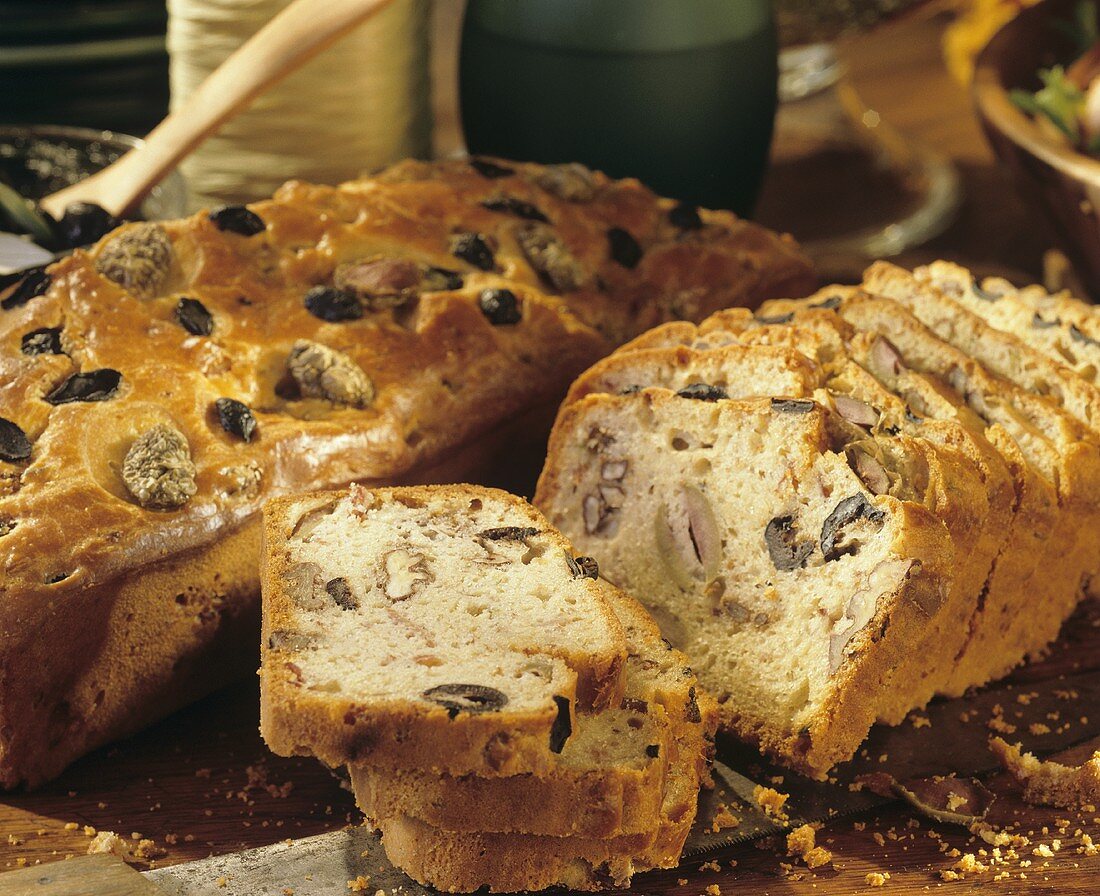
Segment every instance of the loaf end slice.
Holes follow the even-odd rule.
[[[332,766],[364,762],[380,767],[413,768],[456,774],[502,775],[549,770],[573,731],[577,707],[601,708],[621,700],[626,646],[622,629],[606,599],[604,585],[586,577],[568,542],[532,507],[505,492],[469,486],[352,489],[273,501],[265,509],[261,666],[261,731],[270,748],[283,755],[313,755]]]

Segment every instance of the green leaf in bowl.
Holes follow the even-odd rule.
[[[9,186],[0,181],[0,214],[6,217],[29,234],[38,242],[48,244],[53,241],[54,235],[48,219],[36,209],[34,205],[25,199]]]

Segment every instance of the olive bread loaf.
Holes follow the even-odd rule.
[[[577,165],[545,166],[475,159],[400,163],[373,177],[336,187],[290,182],[269,201],[201,213],[181,221],[129,223],[92,247],[0,289],[0,666],[0,787],[40,783],[95,746],[126,734],[254,667],[258,608],[259,508],[269,497],[363,481],[378,484],[460,481],[520,435],[543,432],[571,378],[616,345],[664,319],[699,319],[719,307],[809,291],[811,268],[791,242],[723,212],[689,209],[655,196],[635,181],[614,181]]]

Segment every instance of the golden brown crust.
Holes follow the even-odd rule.
[[[36,786],[59,774],[71,761],[94,748],[134,732],[233,680],[252,674],[258,662],[255,634],[259,624],[259,599],[254,558],[259,555],[260,527],[257,521],[228,534],[215,545],[147,565],[141,577],[90,588],[39,616],[37,627],[7,631],[11,651],[0,672],[0,727],[6,731],[0,782],[4,787]]]
[[[990,741],[991,750],[1003,766],[1024,789],[1023,799],[1029,804],[1069,808],[1094,807],[1100,800],[1100,750],[1094,751],[1090,757],[1077,766],[1069,766],[1050,760],[1039,760],[1031,753],[1023,752],[1020,744],[1010,745],[1000,737],[993,737]]]
[[[567,776],[552,772],[544,777],[527,774],[506,777],[440,776],[409,771],[376,772],[365,766],[351,766],[350,771],[357,803],[369,817],[392,817],[402,813],[444,830],[471,832],[486,828],[533,833],[557,837],[574,836],[601,838],[638,833],[652,827],[660,809],[665,774],[664,763],[654,763],[642,769],[622,769],[617,775],[594,770]]]
[[[254,517],[265,499],[291,491],[336,486],[355,480],[394,482],[412,477],[531,407],[558,399],[575,373],[651,322],[808,288],[810,268],[791,242],[724,213],[703,213],[708,225],[700,231],[680,232],[666,220],[670,205],[632,181],[614,182],[593,174],[593,199],[570,203],[537,185],[546,168],[517,164],[514,176],[489,180],[465,162],[399,164],[377,178],[332,188],[290,182],[272,200],[251,206],[266,228],[253,235],[221,230],[204,214],[162,225],[172,262],[143,280],[119,268],[119,234],[52,266],[48,292],[0,312],[0,417],[18,424],[33,445],[29,459],[0,460],[0,663],[16,694],[26,678],[18,651],[25,633],[49,606],[63,606],[91,630],[105,621],[95,601],[87,600],[87,619],[76,612],[88,594],[124,587],[148,565],[202,550]],[[331,285],[341,265],[381,256],[457,271],[465,282],[456,290],[438,282],[415,298],[344,322],[323,321],[306,310],[303,297],[314,286]],[[175,510],[141,507],[118,472],[131,444],[158,423],[168,425],[185,437],[195,470],[196,494]],[[340,351],[363,370],[372,392],[346,405],[295,395],[285,362],[300,338]],[[579,287],[557,296],[531,266],[514,235],[523,219],[481,205],[502,195],[530,203],[553,222],[554,234],[575,258],[584,277]],[[119,388],[108,400],[52,404],[43,398],[76,373],[105,369],[121,373]],[[27,751],[47,749],[43,743],[12,747],[29,721],[0,707],[0,763],[7,783],[20,781]],[[482,271],[451,253],[455,233],[482,233],[497,244],[494,271]],[[478,305],[484,288],[510,288],[520,301],[520,323],[494,326]],[[223,430],[213,404],[229,397],[248,405],[258,423],[250,442]],[[59,661],[46,660],[39,698],[52,707],[66,702],[70,676]],[[632,270],[610,258],[607,229],[629,229],[644,252]],[[187,331],[176,316],[182,299],[200,301],[213,321],[209,335]],[[23,337],[40,328],[59,328],[63,354],[24,354]],[[140,717],[140,702],[118,694],[105,697]],[[148,225],[126,225],[127,241],[149,232]],[[167,643],[137,646],[166,656],[174,651]],[[71,759],[84,748],[56,748]]]

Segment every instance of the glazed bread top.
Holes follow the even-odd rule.
[[[700,319],[717,308],[803,292],[810,286],[810,268],[792,242],[725,213],[701,211],[658,198],[635,181],[613,181],[575,165],[551,167],[478,160],[399,164],[372,178],[332,187],[290,182],[268,201],[162,223],[132,223],[0,294],[0,593],[17,614],[51,598],[206,543],[256,513],[263,500],[283,492],[403,478],[529,407],[558,398],[572,377],[614,345],[670,317]]]

